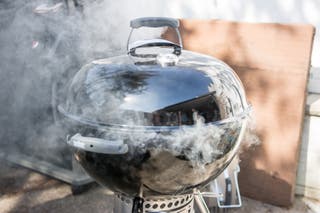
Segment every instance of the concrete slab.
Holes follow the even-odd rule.
[[[73,196],[69,185],[60,181],[56,180],[20,167],[9,164],[5,162],[1,162],[0,167],[0,213],[20,213],[29,212],[36,213],[51,212],[68,213],[72,212],[83,213],[112,213],[113,205],[113,197],[112,192],[95,184],[87,191],[79,195]],[[243,199],[243,207],[239,209],[230,210],[231,213],[235,212],[239,213],[262,212],[266,212],[270,213],[274,212],[287,213],[291,213],[318,212],[320,206],[318,202],[307,200],[307,202],[302,198],[296,198],[294,204],[291,208],[280,208],[257,201],[246,198]]]
[[[306,114],[312,116],[320,116],[320,94],[310,93],[307,97],[306,110]]]

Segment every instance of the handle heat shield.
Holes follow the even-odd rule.
[[[181,38],[180,33],[178,29],[179,25],[179,21],[180,20],[171,18],[163,17],[142,17],[144,18],[139,18],[132,20],[131,19],[130,25],[132,29],[131,30],[128,38],[127,45],[127,52],[132,56],[146,58],[153,58],[157,56],[154,54],[136,54],[136,49],[146,47],[171,47],[174,49],[173,54],[177,55],[177,56],[181,54],[181,51],[183,47]],[[152,39],[140,41],[131,42],[131,36],[134,29],[137,29],[142,27],[149,27],[153,28],[164,27],[170,27],[174,29],[177,35],[178,40],[180,44],[176,44],[172,42],[162,39]]]

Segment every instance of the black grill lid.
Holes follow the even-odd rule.
[[[210,122],[222,122],[242,116],[247,112],[248,107],[241,82],[231,68],[219,60],[203,55],[187,51],[182,51],[181,55],[175,58],[170,54],[159,54],[160,57],[138,63],[132,56],[127,55],[94,61],[81,69],[74,77],[69,87],[66,102],[59,106],[60,112],[75,120],[97,124],[129,126],[169,126],[192,125],[197,121]],[[173,59],[174,63],[167,63]]]

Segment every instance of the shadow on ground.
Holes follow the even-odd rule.
[[[83,213],[112,213],[113,205],[113,197],[111,192],[95,184],[92,185],[88,190],[81,194],[73,196],[70,185],[39,174],[26,169],[3,162],[0,165],[0,213],[26,213],[30,212],[35,213],[51,212],[68,213],[72,212]],[[250,213],[261,212],[270,213],[274,212],[287,213],[292,213],[317,212],[312,210],[307,206],[302,198],[296,198],[293,207],[289,208],[290,209],[277,207],[247,198],[243,198],[243,207],[239,209],[231,210],[230,213],[236,212],[239,213]]]

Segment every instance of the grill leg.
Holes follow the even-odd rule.
[[[133,200],[132,213],[143,213],[143,205],[144,201],[143,198],[137,197],[136,196]]]

